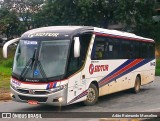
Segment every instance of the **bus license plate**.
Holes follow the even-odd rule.
[[[38,101],[32,100],[28,100],[28,104],[35,105],[39,104],[38,103]]]

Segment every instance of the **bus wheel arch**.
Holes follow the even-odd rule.
[[[98,95],[99,93],[99,86],[97,81],[92,81],[90,85],[93,84],[95,85],[98,91]]]
[[[97,81],[93,81],[93,83],[92,81],[88,89],[87,99],[84,101],[84,104],[90,106],[95,105],[93,104],[97,103],[99,95],[99,87]]]
[[[132,89],[135,94],[139,93],[141,84],[141,75],[139,73],[136,77],[135,82],[133,89]]]
[[[140,81],[140,85],[141,83],[141,75],[139,74],[136,76],[139,77]]]

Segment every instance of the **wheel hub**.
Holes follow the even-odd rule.
[[[96,96],[95,91],[93,88],[89,88],[88,91],[87,98],[88,102],[93,102],[95,99],[95,94]]]

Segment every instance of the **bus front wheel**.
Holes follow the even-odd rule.
[[[98,100],[98,91],[97,87],[93,84],[92,83],[89,87],[88,91],[87,98],[84,102],[84,104],[90,106],[95,104]]]
[[[134,93],[138,93],[140,90],[141,82],[140,77],[137,76],[135,82],[135,84],[133,90]]]

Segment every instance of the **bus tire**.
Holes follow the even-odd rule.
[[[89,87],[88,91],[87,98],[84,102],[85,105],[90,106],[94,105],[98,100],[98,91],[97,87],[93,84],[92,83]]]
[[[140,90],[141,82],[140,77],[137,76],[135,82],[134,89],[133,87],[133,91],[136,95]]]

